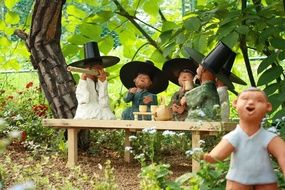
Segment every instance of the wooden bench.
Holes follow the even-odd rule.
[[[233,129],[236,125],[236,123],[212,122],[197,122],[183,121],[185,122],[177,121],[146,121],[124,120],[86,120],[64,119],[43,119],[43,125],[47,127],[64,128],[68,130],[68,165],[73,167],[76,163],[78,158],[77,137],[77,132],[81,129],[123,129],[126,131],[125,142],[125,146],[130,146],[129,137],[132,131],[138,131],[142,130],[146,128],[150,128],[155,127],[156,130],[186,131],[190,131],[192,135],[192,148],[196,148],[200,147],[199,141],[200,141],[202,133],[205,133],[214,135],[222,131],[229,131]],[[196,160],[192,160],[192,172],[195,172],[199,170],[199,164]],[[124,158],[126,162],[130,162],[131,157],[129,152],[125,152]]]

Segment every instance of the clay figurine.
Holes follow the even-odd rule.
[[[180,86],[179,90],[173,94],[169,106],[171,109],[173,117],[173,120],[179,121],[183,121],[186,119],[188,112],[187,104],[181,105],[180,101],[184,96],[186,92],[194,88],[194,84],[193,80],[195,75],[196,75],[196,70],[198,66],[198,62],[197,64],[193,59],[189,58],[190,59],[184,58],[175,58],[164,63],[162,70],[166,75],[170,81],[179,86]]]
[[[78,106],[75,114],[74,119],[90,119],[109,120],[116,119],[114,114],[111,109],[109,105],[107,74],[104,70],[104,68],[112,66],[120,61],[119,57],[112,56],[100,56],[98,45],[96,42],[89,42],[84,45],[84,51],[85,59],[75,62],[69,65],[73,67],[82,68],[89,70],[93,70],[97,71],[98,75],[87,74],[85,73],[82,74],[76,89],[76,97],[78,102]],[[82,143],[81,138],[87,138],[88,134],[87,130],[81,130],[79,134],[79,143]],[[85,147],[89,145],[81,145]]]
[[[133,112],[139,112],[139,105],[147,105],[147,111],[150,112],[150,106],[158,104],[157,98],[157,94],[165,90],[168,85],[168,81],[161,70],[154,66],[154,64],[150,61],[143,62],[139,61],[133,61],[126,64],[121,68],[120,73],[120,78],[123,84],[128,90],[128,91],[124,99],[125,103],[132,102],[132,106],[124,110],[122,114],[122,120],[134,120],[134,116]],[[147,117],[146,119],[150,120],[152,117]]]
[[[198,121],[202,120],[209,121],[220,121],[220,105],[219,96],[215,85],[215,81],[216,77],[229,87],[234,88],[233,84],[228,79],[226,75],[221,72],[222,67],[233,54],[235,54],[230,48],[220,41],[217,46],[200,62],[196,61],[200,64],[197,69],[197,73],[196,77],[200,80],[201,85],[189,91],[185,94],[185,98],[180,99],[182,104],[187,104],[188,108],[189,108],[188,112],[187,121]],[[203,56],[199,53],[193,50],[190,55],[194,60],[199,60]]]
[[[265,117],[266,113],[272,111],[272,106],[264,92],[257,88],[252,87],[240,93],[237,99],[233,103],[233,105],[236,109],[240,118],[239,123],[235,129],[223,137],[216,147],[209,153],[204,154],[203,159],[211,163],[222,161],[231,155],[231,161],[229,170],[226,177],[227,181],[226,190],[247,190],[251,189],[260,190],[278,190],[277,179],[272,164],[271,155],[275,157],[284,175],[285,171],[285,143],[280,137],[273,133],[268,131],[261,126],[262,119]]]

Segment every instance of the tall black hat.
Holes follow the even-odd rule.
[[[215,48],[205,57],[200,53],[198,52],[193,49],[185,49],[194,60],[202,65],[215,75],[215,76],[231,89],[235,89],[232,83],[233,82],[240,84],[246,84],[244,81],[232,73],[230,71],[233,65],[236,55],[236,53],[234,52],[227,46],[222,42],[219,42]]]
[[[84,44],[84,55],[85,59],[74,62],[68,65],[69,66],[79,67],[82,68],[86,68],[86,66],[91,66],[97,64],[99,64],[103,66],[104,68],[112,66],[119,62],[121,60],[117,57],[113,56],[100,56],[100,53],[97,42],[86,42],[88,43]]]
[[[183,71],[189,72],[193,74],[193,78],[196,74],[196,71],[198,67],[199,64],[194,61],[194,59],[190,58],[189,59],[185,58],[175,58],[165,62],[162,69],[163,71],[166,75],[169,80],[175,84],[179,85],[178,79],[179,77],[180,72]]]
[[[159,93],[163,91],[167,88],[168,84],[168,80],[164,74],[159,68],[155,67],[153,63],[150,61],[143,62],[139,61],[133,61],[124,65],[120,70],[120,77],[121,81],[126,88],[128,89],[134,87],[135,87],[134,79],[136,78],[138,74],[146,74],[151,78],[152,82],[152,84],[148,91],[155,94]]]

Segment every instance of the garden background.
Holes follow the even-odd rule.
[[[65,158],[66,154],[66,146],[63,132],[42,127],[41,120],[46,117],[65,118],[73,118],[77,103],[74,92],[79,75],[68,73],[65,66],[72,62],[83,58],[83,44],[89,41],[97,41],[102,54],[121,57],[120,63],[106,70],[110,73],[109,82],[109,92],[111,105],[118,119],[126,104],[121,100],[127,90],[122,85],[119,79],[119,71],[122,65],[133,60],[152,60],[159,69],[167,59],[179,57],[189,57],[187,49],[192,48],[206,55],[219,41],[223,41],[238,54],[232,70],[238,76],[247,82],[249,86],[257,86],[265,91],[273,105],[273,110],[263,124],[267,127],[275,127],[282,137],[285,120],[285,86],[284,75],[285,41],[284,37],[285,21],[284,15],[285,7],[283,0],[243,0],[239,1],[229,0],[176,0],[172,1],[156,0],[97,0],[55,0],[2,0],[0,7],[0,80],[0,116],[3,120],[0,135],[2,139],[0,145],[1,151],[8,146],[8,150],[1,155],[0,174],[0,187],[6,188],[15,184],[21,184],[31,180],[39,189],[53,188],[58,189],[70,189],[74,188],[85,189],[87,184],[90,188],[116,189],[116,178],[111,171],[112,164],[107,164],[104,177],[97,177],[94,173],[86,175],[78,168],[70,172],[71,177],[62,175],[42,177],[44,168],[43,163],[50,163],[51,172],[56,169],[50,162],[52,156],[57,155],[55,159]],[[190,147],[190,134],[150,132],[146,131],[137,138],[132,150],[141,164],[139,183],[142,189],[156,188],[189,189],[224,188],[224,180],[218,180],[220,176],[225,174],[227,164],[221,164],[217,174],[211,166],[205,164],[198,175],[188,173],[179,179],[167,178],[171,171],[171,165],[158,164],[165,154],[174,154],[185,157],[185,153]],[[89,151],[90,155],[103,155],[104,150],[109,154],[121,157],[123,150],[123,131],[107,132],[97,131],[92,133],[94,145]],[[39,165],[23,163],[15,156],[20,153],[34,160],[40,160]],[[161,93],[158,97],[167,97],[167,102],[178,87],[171,83],[166,91]],[[210,149],[217,139],[207,139],[205,146],[205,151]],[[236,91],[240,92],[245,86],[235,85]],[[236,112],[232,109],[231,118],[237,118]],[[231,101],[235,98],[235,94],[230,94]],[[77,179],[74,184],[69,178]],[[284,185],[281,177],[280,186]],[[17,136],[18,140],[12,140]]]

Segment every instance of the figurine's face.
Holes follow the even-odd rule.
[[[98,64],[96,64],[94,65],[86,67],[90,70],[95,70],[99,72],[100,71],[104,69],[102,65]],[[93,75],[87,74],[87,77],[91,79],[91,80],[95,80],[97,77]]]
[[[145,74],[138,74],[138,76],[134,79],[135,85],[137,88],[144,89],[148,89],[152,84],[152,82],[149,76]]]
[[[237,109],[240,119],[256,121],[261,121],[263,117],[264,117],[266,113],[272,110],[272,106],[268,101],[264,93],[260,91],[243,91],[238,97],[238,99],[233,102],[233,106]]]
[[[194,86],[193,81],[193,76],[192,74],[188,72],[182,72],[184,71],[180,72],[178,79],[178,82],[180,86],[183,86],[185,82],[186,81],[190,81],[191,85],[192,83],[192,87]]]

